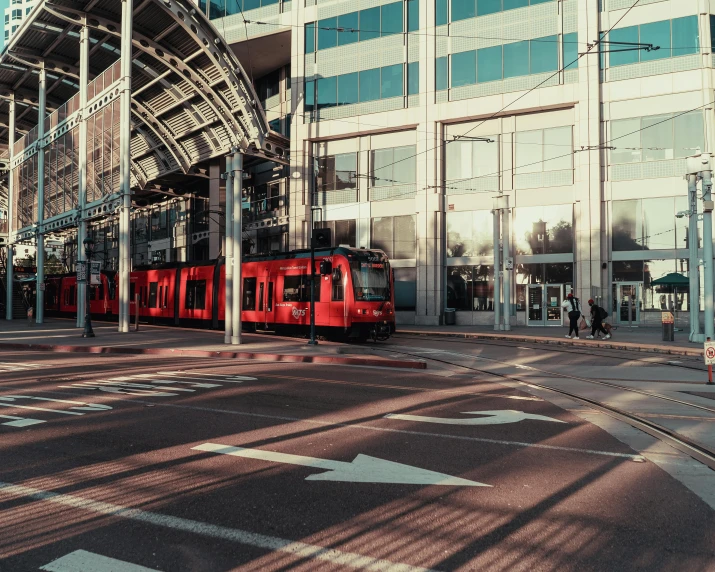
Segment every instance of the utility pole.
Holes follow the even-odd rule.
[[[689,341],[694,342],[700,342],[704,341],[704,337],[700,334],[699,319],[699,275],[698,252],[699,246],[697,224],[698,213],[697,212],[697,174],[688,174],[686,177],[688,181],[688,189],[689,209],[686,214],[689,218],[688,240],[689,256],[689,289],[690,321],[690,330]],[[677,213],[678,218],[686,213]]]

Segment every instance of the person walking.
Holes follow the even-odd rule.
[[[572,337],[571,333],[574,332],[573,339],[579,339],[579,330],[578,323],[581,313],[580,302],[578,298],[574,297],[572,293],[569,293],[566,299],[562,304],[562,308],[568,313],[569,321],[569,333],[564,337],[571,339]]]
[[[592,329],[591,335],[586,338],[589,339],[594,339],[596,332],[599,331],[605,335],[604,339],[609,339],[611,336],[603,326],[602,320],[606,318],[608,314],[606,310],[596,304],[593,299],[589,299],[588,302],[590,309]]]

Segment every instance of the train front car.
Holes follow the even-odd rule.
[[[350,249],[347,255],[350,272],[348,283],[352,288],[353,300],[350,310],[351,323],[350,338],[363,340],[370,338],[383,341],[389,338],[395,332],[394,287],[392,273],[387,255],[381,250]]]

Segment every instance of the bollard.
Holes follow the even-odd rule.
[[[135,332],[139,332],[139,294],[135,294],[135,308],[136,312],[135,319]]]

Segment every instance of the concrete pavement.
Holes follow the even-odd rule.
[[[0,321],[0,349],[26,349],[63,352],[188,357],[209,357],[291,362],[354,365],[367,365],[414,369],[424,369],[425,363],[420,360],[398,360],[375,356],[366,356],[361,346],[322,341],[316,346],[308,346],[306,339],[259,334],[242,334],[242,345],[236,346],[223,344],[224,335],[223,331],[141,325],[138,332],[118,333],[116,323],[92,321],[96,338],[81,338],[82,330],[75,327],[74,320],[50,318],[42,325],[30,324],[26,320]]]

